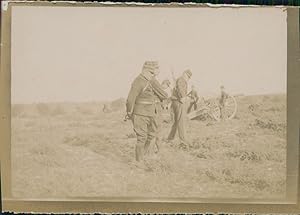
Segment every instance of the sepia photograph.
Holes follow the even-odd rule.
[[[251,201],[278,201],[286,199],[287,181],[287,9],[282,7],[231,8],[189,7],[123,7],[117,6],[95,7],[68,7],[18,6],[12,8],[11,15],[11,185],[13,198],[26,199],[119,198],[168,200],[227,199]]]

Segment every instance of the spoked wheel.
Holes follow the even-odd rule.
[[[191,111],[191,112],[187,114],[188,119],[192,119],[191,120],[195,119],[200,116],[204,114],[206,111],[207,113],[207,108],[203,107],[205,108],[199,108],[196,110],[195,111]]]
[[[237,109],[237,104],[236,100],[233,96],[229,96],[226,101],[225,104],[225,114],[227,117],[227,119],[231,119],[236,115]]]
[[[224,120],[232,119],[235,115],[237,111],[237,104],[236,99],[232,96],[230,95],[226,98],[223,109],[222,114]]]
[[[208,112],[211,117],[217,121],[219,121],[221,117],[221,114],[220,109],[218,103],[218,101],[216,100],[212,100],[208,102],[207,101]]]
[[[194,119],[203,114],[207,113],[212,118],[217,121],[220,121],[221,119],[226,120],[232,119],[235,115],[237,111],[237,104],[236,100],[233,96],[229,95],[226,99],[223,108],[220,108],[219,101],[219,99],[212,99],[206,100],[204,105],[197,110],[192,112],[188,114],[188,118],[190,119]],[[222,113],[221,115],[221,111],[222,109]]]
[[[209,105],[210,110],[210,114],[215,120],[220,121],[221,119],[226,120],[232,119],[235,115],[237,111],[237,104],[236,100],[233,96],[229,95],[226,99],[223,107],[221,108],[219,104],[218,99],[210,102]]]
[[[212,118],[215,120],[219,121],[220,119],[220,109],[218,105],[218,102],[214,99],[210,99],[203,102],[205,104],[199,105],[197,105],[201,107],[196,110],[197,111],[193,111],[188,114],[188,118],[191,119],[195,119],[200,116],[206,114],[207,114]]]

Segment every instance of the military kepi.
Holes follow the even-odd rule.
[[[192,73],[190,69],[189,69],[188,69],[183,72],[186,74],[190,79],[192,75]]]

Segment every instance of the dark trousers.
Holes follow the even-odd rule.
[[[145,116],[133,114],[133,120],[132,118],[134,130],[136,134],[137,138],[136,150],[136,160],[139,161],[143,159],[144,157],[145,152],[147,152],[149,148],[151,142],[157,135],[157,130],[158,126],[157,119],[156,117]]]
[[[186,114],[185,104],[183,104],[177,101],[173,101],[171,106],[174,114],[174,121],[170,132],[168,138],[168,140],[173,140],[175,137],[177,130],[178,132],[181,143],[185,143],[186,139],[185,136],[186,136],[185,132]]]

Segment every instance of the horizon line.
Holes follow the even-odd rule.
[[[21,102],[17,103],[11,102],[11,105],[25,105],[44,104],[53,104],[70,103],[68,104],[77,103],[109,103],[122,99],[126,100],[126,98],[124,97],[121,97],[117,98],[109,100],[90,100],[82,101],[84,100],[70,101],[65,100],[63,101],[49,101],[45,102],[43,101],[25,102]],[[246,94],[240,93],[228,94],[230,95],[239,97],[240,96],[248,97],[249,96],[259,96],[278,95],[287,95],[287,93],[285,92],[280,92],[276,93],[271,93],[253,94]],[[202,96],[202,95],[199,97],[209,97],[207,98],[216,97],[211,95]]]

